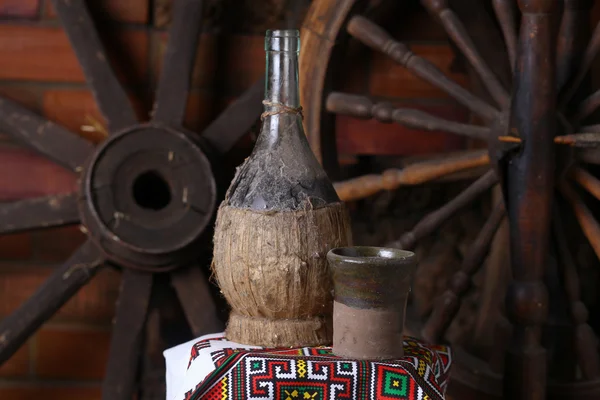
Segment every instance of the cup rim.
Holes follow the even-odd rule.
[[[360,264],[371,264],[388,265],[409,264],[416,261],[415,253],[411,251],[388,247],[368,246],[344,246],[330,249],[327,254],[327,258],[331,261],[342,261],[347,263]],[[351,249],[366,254],[375,254],[373,255],[353,255],[348,252],[346,252]]]

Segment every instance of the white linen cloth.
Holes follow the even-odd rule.
[[[221,339],[224,337],[224,332],[221,332],[202,336],[171,348],[165,350],[163,353],[166,365],[166,400],[185,400],[185,393],[195,389],[196,385],[201,382],[216,368],[212,359],[210,353],[218,349],[231,348],[254,349],[261,347],[245,345]],[[214,341],[210,341],[210,346],[209,351],[200,351],[196,359],[190,365],[190,357],[195,343],[208,339],[219,339]]]

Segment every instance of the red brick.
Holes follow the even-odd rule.
[[[27,232],[9,235],[0,235],[0,259],[5,260],[23,260],[30,259],[32,255],[32,238],[31,233]]]
[[[101,271],[69,301],[62,307],[51,320],[57,322],[70,322],[75,321],[109,325],[114,315],[115,305],[118,295],[120,280],[120,273],[112,269],[106,269]],[[34,294],[37,289],[43,284],[53,271],[54,267],[12,266],[2,266],[0,270],[0,316],[5,316],[13,312]]]
[[[0,79],[69,82],[85,82],[83,72],[64,32],[60,28],[14,25],[0,25]],[[117,30],[107,35],[106,47],[111,50],[108,55],[111,62],[120,77],[126,76],[136,82],[147,79],[147,60],[148,44],[147,35],[144,31],[124,30]],[[115,44],[115,35],[118,40]]]
[[[63,328],[46,327],[37,334],[37,348],[35,366],[37,376],[43,378],[100,380],[104,375],[107,360],[110,341],[110,333],[109,329],[102,331],[89,329]]]
[[[0,25],[0,78],[14,80],[34,80],[84,82],[83,75],[76,58],[64,33],[61,29],[57,28],[14,25]]]
[[[341,115],[336,117],[336,135],[338,151],[341,154],[386,155],[406,155],[429,154],[451,151],[465,148],[466,142],[463,137],[443,132],[433,132],[410,129],[398,124],[387,124],[372,120],[364,120]],[[467,116],[466,110],[453,106],[439,106],[419,107],[411,106],[411,108],[422,110],[446,119],[465,122]]]
[[[369,89],[371,95],[393,98],[449,98],[450,96],[433,85],[416,76],[406,68],[396,63],[388,57],[378,52],[374,52],[372,59]],[[466,75],[449,72],[454,56],[450,47],[438,45],[415,45],[410,47],[414,53],[423,57],[431,62],[442,71],[445,75],[454,80],[459,84],[466,87],[467,83],[467,79]]]
[[[21,19],[37,19],[39,14],[39,10],[40,0],[0,0],[0,17],[7,19],[9,18],[14,19],[18,18]]]
[[[0,377],[8,377],[12,378],[23,377],[29,374],[29,352],[30,354],[29,342],[27,342],[17,350],[17,352],[13,354],[11,358],[4,363],[0,365]],[[1,394],[1,388],[0,391]]]
[[[57,387],[48,385],[40,382],[30,382],[19,385],[0,386],[0,398],[8,400],[35,400],[39,399],[50,400],[99,400],[102,398],[100,384],[88,387],[70,386],[66,385]]]
[[[223,64],[228,67],[221,79],[225,79],[230,93],[238,93],[248,88],[265,74],[265,63],[264,36],[246,36],[236,35],[230,37],[227,43],[226,59]]]
[[[149,9],[148,0],[92,0],[86,2],[93,16],[121,22],[144,24],[148,22]],[[51,18],[56,18],[56,13],[51,2],[47,2],[46,15]]]
[[[8,201],[74,191],[76,188],[76,182],[75,175],[69,171],[48,160],[29,151],[8,147],[4,147],[0,146],[0,171],[11,171],[10,174],[0,174],[0,201]]]
[[[106,130],[106,122],[98,108],[92,94],[89,90],[66,90],[50,90],[45,92],[43,96],[43,105],[44,115],[49,119],[60,124],[75,133],[87,138],[95,143],[99,143],[107,137]],[[84,125],[89,126],[93,126],[98,123],[101,128],[92,131],[81,129]]]
[[[46,91],[43,96],[43,111],[45,116],[49,119],[88,139],[94,143],[98,143],[106,139],[107,135],[106,126],[106,122],[96,103],[91,91],[87,90],[64,89]],[[143,115],[144,109],[142,103],[130,95],[131,105],[139,116]],[[85,125],[89,129],[82,129]],[[95,127],[94,131],[88,130]]]
[[[40,261],[49,262],[61,262],[72,255],[86,239],[86,235],[81,232],[78,226],[69,226],[57,228],[40,230],[34,233],[36,248],[36,259]]]

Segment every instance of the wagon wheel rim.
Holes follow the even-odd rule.
[[[313,80],[302,88],[310,143],[325,167],[335,175],[336,166],[322,156],[330,150],[335,157],[335,146],[321,129],[320,119],[329,113],[398,124],[424,130],[439,130],[486,141],[489,148],[413,164],[403,169],[392,169],[379,174],[362,176],[334,183],[342,200],[351,201],[361,199],[381,191],[430,182],[457,172],[474,170],[486,165],[490,168],[462,192],[442,207],[427,215],[411,230],[386,246],[410,249],[471,203],[500,184],[506,201],[506,172],[501,164],[524,149],[523,139],[511,128],[510,114],[515,112],[511,96],[479,52],[461,21],[445,1],[422,0],[423,5],[444,28],[451,41],[460,51],[482,83],[491,100],[487,101],[458,85],[425,59],[417,55],[368,18],[357,13],[355,1],[337,1],[335,12],[321,1],[313,5],[303,27],[304,40],[311,43],[322,58],[329,59],[340,35],[347,34],[377,52],[383,53],[418,77],[444,91],[482,120],[484,125],[464,124],[445,120],[413,109],[394,108],[391,104],[348,93],[319,91],[326,86],[327,60],[312,68],[310,53],[301,55],[301,77]],[[600,181],[585,169],[585,164],[598,164],[599,126],[585,126],[581,123],[600,106],[600,93],[592,93],[579,103],[574,98],[598,51],[600,40],[600,23],[588,43],[582,46],[581,37],[592,2],[566,0],[560,27],[556,77],[549,80],[556,83],[560,97],[550,91],[545,96],[558,98],[557,118],[563,132],[552,139],[558,152],[573,154],[557,161],[560,173],[553,191],[561,202],[553,212],[552,240],[557,243],[560,272],[571,309],[570,317],[576,333],[587,346],[592,348],[597,339],[587,322],[588,311],[581,298],[578,271],[563,232],[560,209],[572,211],[596,254],[600,260],[600,227],[574,187],[575,182],[594,197],[600,199]],[[484,261],[495,235],[506,216],[504,201],[500,201],[495,206],[447,288],[437,301],[427,322],[417,328],[425,340],[441,342],[460,305],[461,297],[469,289],[471,278]],[[525,42],[538,36],[525,37],[535,25],[533,14],[544,15],[544,30],[549,24],[551,1],[524,1],[494,0],[492,4],[506,46],[507,64],[514,67],[515,91],[524,90],[518,82],[532,72],[518,62],[528,56],[532,57]],[[584,377],[584,381],[565,383],[548,382],[558,394],[578,387],[581,392],[600,390],[600,359],[597,352],[585,352],[585,346],[576,346],[577,363]],[[480,381],[475,390],[497,396],[502,392],[499,376],[476,362],[470,370],[459,362],[459,380],[466,384],[469,379]],[[545,32],[537,43],[543,46],[549,43],[549,35]],[[519,33],[517,17],[519,10],[524,17]],[[329,24],[314,24],[320,18],[329,20]],[[516,99],[527,97],[520,91]]]
[[[89,238],[22,306],[0,322],[0,364],[5,361],[48,319],[101,269],[111,265],[124,268],[103,388],[103,398],[114,400],[130,398],[135,390],[140,353],[153,284],[153,274],[167,272],[194,336],[222,330],[223,324],[209,289],[208,281],[196,258],[199,243],[206,238],[207,229],[214,215],[219,190],[212,166],[247,133],[260,116],[265,80],[260,79],[232,103],[198,136],[182,127],[200,31],[202,0],[175,0],[173,18],[150,121],[140,123],[128,96],[111,67],[90,15],[84,3],[65,0],[53,0],[53,5],[74,49],[99,108],[107,122],[110,137],[97,147],[85,139],[7,99],[0,98],[0,125],[5,132],[42,155],[76,174],[81,182],[77,192],[24,200],[0,205],[0,235],[26,230],[79,224]],[[169,196],[177,198],[177,204],[171,199],[161,206],[140,204],[133,194],[127,198],[116,199],[110,188],[117,185],[133,188],[145,174],[157,171],[158,179],[169,185]],[[168,245],[158,245],[148,232],[168,233],[170,228],[191,218],[194,222],[170,232],[178,238]],[[136,229],[147,234],[146,239],[136,242]],[[161,213],[163,221],[158,225],[154,219]],[[153,146],[145,139],[153,137],[157,145]],[[132,142],[137,144],[136,153],[131,148]],[[173,166],[164,172],[164,164]],[[136,170],[140,160],[144,167]],[[140,156],[140,148],[147,153]]]

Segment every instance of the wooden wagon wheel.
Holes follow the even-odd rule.
[[[466,26],[445,0],[424,0],[420,1],[442,26],[480,80],[489,100],[474,94],[453,81],[427,60],[417,55],[365,15],[362,2],[351,0],[317,0],[311,6],[302,29],[303,51],[300,62],[302,104],[306,107],[306,129],[311,145],[332,177],[336,175],[338,164],[331,127],[324,128],[322,121],[332,114],[341,114],[399,124],[424,130],[440,130],[487,142],[487,148],[413,164],[408,167],[336,182],[335,186],[342,199],[349,201],[401,186],[423,184],[459,171],[473,170],[487,164],[489,168],[466,189],[442,207],[428,215],[398,240],[387,245],[410,249],[454,215],[499,184],[503,193],[466,255],[461,266],[419,330],[425,340],[441,342],[470,286],[471,278],[485,258],[495,233],[506,214],[510,227],[512,281],[506,294],[506,310],[512,326],[512,335],[505,351],[504,373],[494,372],[484,360],[457,348],[452,377],[454,393],[460,399],[478,398],[534,399],[555,398],[600,398],[600,362],[596,334],[588,323],[588,310],[581,297],[579,274],[563,224],[566,215],[574,215],[596,254],[600,259],[600,226],[584,201],[580,189],[600,200],[600,182],[589,170],[600,161],[600,127],[586,124],[600,104],[600,91],[590,94],[584,85],[592,62],[600,49],[600,24],[590,36],[589,16],[593,2],[588,0],[491,0],[490,8],[495,13],[504,42],[505,64],[512,66],[512,89],[503,85],[498,77],[497,59],[493,64],[475,44],[490,39],[471,36]],[[446,92],[481,121],[481,125],[452,122],[416,110],[400,108],[353,94],[328,91],[328,76],[336,75],[333,45],[343,43],[347,34],[374,50],[383,53],[418,77]],[[558,259],[561,295],[565,295],[565,308],[573,327],[571,344],[576,360],[577,370],[565,382],[547,379],[547,353],[540,339],[550,309],[549,292],[543,277],[550,269],[550,252]],[[486,2],[456,0],[450,3],[470,7],[472,15],[485,15]]]
[[[122,283],[110,346],[109,360],[102,389],[105,400],[130,399],[134,392],[146,316],[156,274],[163,280],[167,271],[192,331],[196,335],[219,331],[223,326],[210,292],[208,282],[196,260],[212,223],[219,192],[218,178],[220,158],[251,128],[261,113],[264,81],[260,80],[234,102],[198,136],[182,126],[200,31],[202,0],[176,0],[151,120],[140,124],[123,88],[111,67],[84,1],[54,0],[53,4],[77,56],[100,110],[106,119],[110,136],[97,147],[79,136],[4,98],[0,98],[0,129],[51,160],[67,168],[79,177],[79,192],[0,204],[0,233],[7,234],[32,229],[80,224],[88,239],[62,266],[56,269],[44,285],[13,314],[0,321],[0,364],[6,361],[29,337],[102,268],[110,265],[123,268]]]

